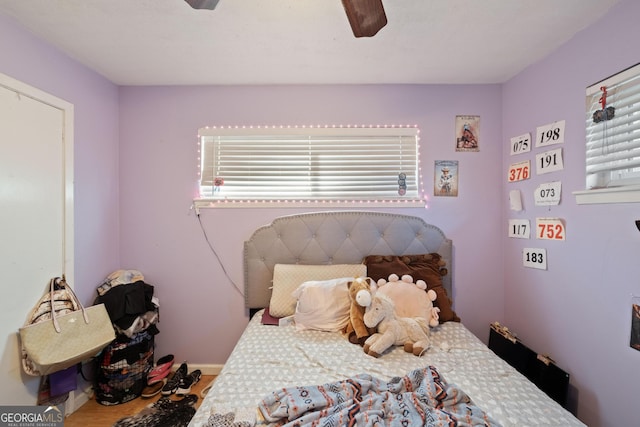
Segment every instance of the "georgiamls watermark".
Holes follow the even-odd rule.
[[[0,427],[63,427],[64,423],[64,412],[60,407],[56,406],[0,406]]]

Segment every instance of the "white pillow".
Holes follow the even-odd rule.
[[[297,300],[294,318],[296,329],[301,330],[340,331],[348,324],[350,313],[350,302],[347,283],[353,280],[352,276],[323,281],[307,281],[300,285],[292,294]]]
[[[276,318],[290,316],[294,314],[296,305],[296,298],[292,296],[292,292],[298,288],[302,283],[315,280],[316,281],[347,277],[356,278],[354,277],[366,276],[366,265],[362,264],[309,265],[293,264],[278,264],[274,265],[273,285],[269,308],[270,315]]]

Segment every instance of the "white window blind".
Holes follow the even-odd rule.
[[[421,200],[418,167],[418,129],[414,127],[249,127],[245,128],[208,128],[200,130],[200,195],[202,199],[233,201],[359,201],[365,200],[390,201]]]
[[[587,88],[586,95],[586,175],[587,189],[593,189],[635,185],[640,184],[640,65],[637,65]],[[606,88],[606,104],[603,110],[602,99]]]

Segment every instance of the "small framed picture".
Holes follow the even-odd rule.
[[[479,134],[480,116],[462,115],[457,115],[455,122],[456,146],[456,151],[465,152],[475,152],[479,151]]]
[[[640,297],[634,297],[631,306],[631,326],[630,347],[640,351]]]
[[[458,161],[452,160],[436,160],[434,170],[434,196],[454,197],[458,197]]]

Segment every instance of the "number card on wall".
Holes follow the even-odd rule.
[[[547,125],[541,126],[537,128],[537,133],[535,146],[538,147],[548,146],[556,144],[564,143],[564,139],[565,121],[563,120],[561,121],[555,122]]]
[[[536,237],[539,239],[546,240],[565,241],[565,228],[564,224],[562,220],[558,218],[536,218]]]
[[[531,150],[531,139],[530,132],[522,135],[511,138],[511,150],[510,154],[513,155],[532,151]]]
[[[560,201],[561,197],[561,181],[556,181],[554,182],[544,183],[539,185],[536,189],[534,194],[535,206],[543,206],[558,205]]]
[[[508,173],[508,182],[514,182],[529,179],[530,177],[530,160],[521,162],[510,165]]]
[[[523,248],[523,266],[525,267],[539,269],[543,270],[547,270],[547,256],[546,249],[540,248]]]
[[[563,165],[562,148],[547,151],[536,155],[536,174],[539,175],[553,172],[563,170]]]
[[[526,219],[509,219],[509,230],[508,237],[514,238],[518,238],[529,239],[530,237],[530,221]]]

